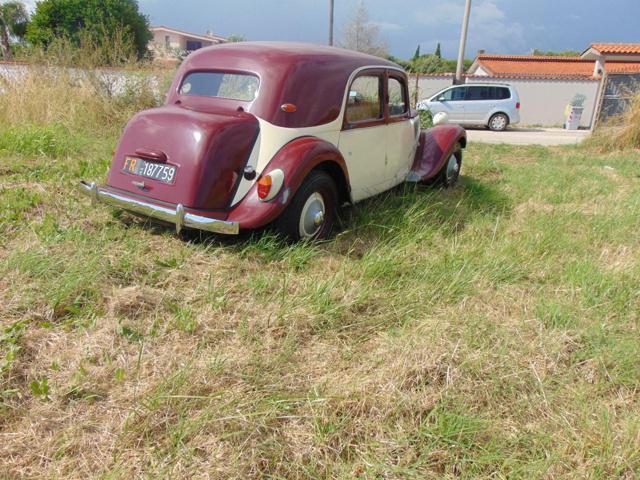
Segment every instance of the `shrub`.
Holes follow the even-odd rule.
[[[427,129],[433,127],[433,116],[431,111],[427,110],[419,110],[421,128],[423,129]]]

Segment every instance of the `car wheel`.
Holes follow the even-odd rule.
[[[501,113],[497,113],[491,117],[488,127],[493,131],[505,131],[509,123],[509,120],[506,114]]]
[[[440,174],[439,183],[446,188],[452,188],[458,181],[462,163],[462,151],[459,146],[450,156],[442,169]]]
[[[292,241],[307,240],[320,240],[328,238],[335,222],[338,199],[337,189],[334,181],[327,173],[320,171],[313,171],[306,178],[283,213],[276,222],[276,229]]]

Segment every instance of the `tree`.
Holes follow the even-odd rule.
[[[36,10],[28,27],[26,38],[34,45],[46,48],[57,38],[66,38],[76,45],[87,39],[99,48],[108,47],[114,37],[121,35],[129,42],[139,59],[147,55],[147,46],[152,37],[149,27],[148,18],[139,12],[138,2],[134,0],[42,0],[36,4]]]
[[[537,49],[534,49],[532,54],[538,56],[564,56],[579,57],[581,54],[581,52],[572,50],[566,50],[557,52],[549,51],[545,51]]]
[[[418,59],[420,56],[420,44],[418,44],[417,48],[414,54],[413,59],[414,61]]]
[[[385,42],[379,39],[379,28],[370,21],[368,12],[362,0],[359,4],[354,16],[347,24],[344,29],[342,35],[341,47],[381,57],[387,57],[388,53],[388,48]]]
[[[441,44],[439,43],[438,42],[437,47],[435,52],[435,56],[439,58],[442,58],[441,49]]]
[[[428,55],[423,55],[416,59],[415,58],[408,62],[395,62],[401,64],[407,71],[414,73],[430,74],[449,73],[454,73],[456,70],[457,61],[445,59],[439,57],[434,54],[426,54]],[[473,61],[465,58],[464,65],[465,70],[468,70]]]
[[[16,1],[11,1],[0,4],[0,48],[3,58],[10,61],[13,57],[11,50],[10,43],[11,37],[20,38],[24,37],[29,19],[27,11],[23,3]]]

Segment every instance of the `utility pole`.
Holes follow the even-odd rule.
[[[334,0],[329,0],[330,7],[329,18],[329,46],[333,46],[334,42]]]
[[[457,65],[456,74],[454,84],[461,84],[464,65],[464,59],[467,36],[470,16],[471,6],[471,0],[466,0],[466,4],[464,17],[462,27]]]

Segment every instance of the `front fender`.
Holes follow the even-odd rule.
[[[459,144],[464,148],[466,145],[466,130],[460,126],[448,124],[449,125],[440,125],[421,132],[418,147],[416,151],[412,168],[407,177],[407,181],[414,182],[420,182],[429,180],[436,176]]]
[[[252,187],[244,199],[240,202],[229,212],[228,221],[239,223],[241,229],[255,229],[266,225],[274,221],[285,209],[308,174],[315,168],[327,162],[331,162],[337,165],[341,170],[347,185],[350,185],[347,167],[343,157],[337,148],[327,141],[314,137],[301,137],[290,142],[281,149],[263,170],[262,175],[266,175],[274,169],[281,169],[284,173],[284,183],[278,194],[271,200],[264,202],[259,199],[257,193],[257,181]]]

